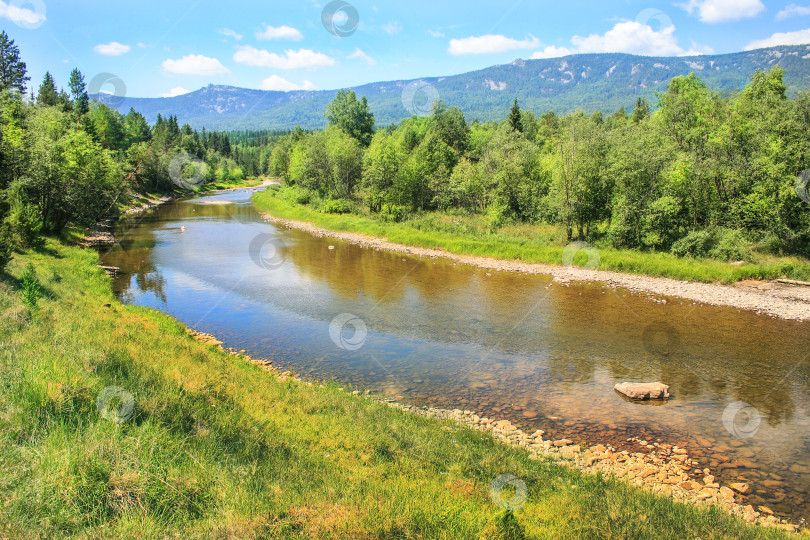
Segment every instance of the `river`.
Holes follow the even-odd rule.
[[[527,432],[544,428],[549,437],[608,443],[630,449],[626,439],[634,436],[686,446],[691,456],[712,469],[721,482],[748,481],[753,489],[749,504],[763,504],[794,520],[806,519],[810,493],[810,363],[807,323],[781,320],[750,312],[643,294],[594,284],[558,285],[548,277],[489,271],[437,259],[424,259],[360,247],[265,223],[249,201],[254,188],[172,201],[145,214],[119,221],[116,234],[121,244],[102,254],[102,264],[120,267],[122,274],[114,278],[114,290],[124,303],[151,307],[169,313],[196,330],[215,335],[227,345],[313,380],[333,380],[413,404],[473,410],[490,418],[509,419]],[[611,388],[621,381],[661,381],[669,385],[672,398],[659,406],[625,401]]]

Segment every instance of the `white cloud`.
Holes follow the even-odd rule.
[[[775,33],[767,38],[759,40],[755,40],[746,45],[744,50],[750,50],[771,47],[779,45],[787,45],[810,44],[810,28],[807,29],[782,33]]]
[[[574,52],[569,49],[565,47],[547,46],[544,50],[536,52],[532,54],[531,59],[540,59],[553,58],[565,56],[572,54]]]
[[[137,45],[140,48],[146,48],[151,47],[151,44],[149,44],[142,42],[138,42]]]
[[[675,27],[673,26],[656,31],[649,26],[636,21],[619,22],[610,30],[603,35],[593,34],[586,37],[574,36],[571,41],[580,53],[605,52],[617,52],[655,56],[667,56],[683,54],[684,50],[679,46],[674,35]]]
[[[810,6],[802,6],[795,4],[790,4],[778,12],[775,18],[778,21],[786,20],[792,17],[799,16],[805,16],[810,15]]]
[[[107,44],[101,44],[97,45],[92,49],[97,53],[108,56],[119,56],[127,53],[131,51],[131,46],[123,44],[114,41]]]
[[[741,20],[742,19],[755,17],[766,9],[761,0],[690,0],[686,3],[676,4],[680,7],[684,9],[691,15],[697,13],[701,21],[707,23],[717,23]]]
[[[227,37],[232,37],[238,41],[242,40],[244,36],[229,28],[223,28],[217,31],[219,32],[219,33]]]
[[[401,24],[397,21],[383,25],[382,28],[386,33],[393,36],[401,32],[403,28]]]
[[[176,74],[208,76],[226,74],[230,73],[230,70],[223,65],[218,59],[193,54],[185,56],[178,60],[168,59],[163,62],[162,66],[165,71]]]
[[[448,50],[451,54],[456,55],[500,53],[516,49],[534,48],[540,45],[540,41],[536,37],[532,36],[524,40],[518,40],[507,37],[503,35],[491,35],[475,36],[459,39],[452,39]]]
[[[347,57],[350,59],[356,59],[354,58],[360,59],[366,62],[369,66],[373,67],[377,65],[377,61],[373,58],[357,47],[352,54]]]
[[[694,43],[690,49],[686,50],[679,46],[674,34],[675,29],[673,25],[656,31],[651,26],[635,21],[623,21],[614,25],[612,29],[603,34],[592,34],[588,36],[575,36],[570,39],[575,48],[548,46],[532,55],[531,59],[553,58],[578,53],[591,53],[614,52],[652,56],[679,56],[704,54],[714,52],[708,47],[702,47]]]
[[[190,92],[189,90],[182,87],[176,87],[167,92],[160,95],[165,98],[175,97],[186,94]]]
[[[433,30],[429,29],[428,32],[432,37],[437,38],[444,38],[445,34],[438,30]]]
[[[283,78],[277,75],[273,75],[262,81],[261,88],[264,90],[287,91],[304,90],[317,90],[317,87],[313,83],[308,80],[305,80],[302,85],[298,85]]]
[[[40,13],[31,9],[12,5],[0,0],[0,17],[6,18],[19,25],[31,27],[36,27],[42,24],[46,19],[45,13]]]
[[[335,60],[325,54],[307,49],[291,50],[285,50],[284,56],[249,46],[243,46],[238,48],[233,58],[236,62],[256,67],[266,67],[280,69],[297,69],[301,68],[314,69],[329,67],[335,64]]]
[[[265,24],[264,30],[260,31],[255,34],[256,38],[260,40],[283,40],[300,41],[304,37],[302,33],[295,28],[285,25],[279,27],[275,27]]]

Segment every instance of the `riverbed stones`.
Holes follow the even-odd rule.
[[[665,399],[670,397],[669,390],[669,386],[659,382],[649,383],[642,383],[625,382],[614,385],[614,390],[633,400],[642,400]]]
[[[732,483],[728,486],[733,490],[744,495],[750,492],[751,489],[749,484],[745,483],[739,482],[737,483]]]

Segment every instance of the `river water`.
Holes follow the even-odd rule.
[[[305,378],[336,381],[414,404],[473,410],[490,418],[509,419],[527,432],[543,428],[549,437],[608,443],[631,449],[625,439],[636,436],[685,446],[692,457],[709,467],[722,483],[747,480],[754,490],[748,502],[765,505],[794,520],[806,519],[810,495],[810,356],[807,323],[780,320],[750,312],[637,293],[593,284],[562,286],[545,277],[484,270],[439,259],[425,259],[369,249],[265,223],[249,201],[254,188],[170,202],[140,216],[120,221],[116,235],[121,244],[102,254],[102,264],[121,267],[122,274],[114,279],[114,290],[125,303],[151,307],[169,313],[199,331],[215,334],[225,345],[268,360]],[[625,401],[611,388],[619,381],[661,381],[670,385],[671,400],[656,406]]]

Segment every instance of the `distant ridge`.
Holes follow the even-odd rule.
[[[655,92],[664,90],[671,77],[695,72],[716,91],[731,92],[743,88],[754,71],[779,65],[786,70],[786,82],[792,92],[810,89],[810,45],[781,46],[729,54],[680,57],[650,57],[616,53],[580,54],[551,59],[523,60],[454,76],[372,83],[353,88],[359,95],[366,95],[380,127],[397,122],[412,115],[403,104],[403,91],[410,84],[419,87],[426,83],[435,87],[435,92],[417,91],[416,97],[437,96],[448,105],[461,108],[469,120],[499,120],[504,119],[513,100],[517,96],[522,107],[540,113],[550,110],[563,114],[581,109],[588,113],[598,109],[611,114],[621,107],[631,109],[638,96],[654,97]],[[185,95],[169,98],[116,98],[103,94],[94,96],[124,113],[133,107],[154,122],[158,114],[177,115],[181,123],[211,130],[288,129],[300,125],[305,128],[316,128],[325,125],[324,110],[337,91],[268,91],[211,85]]]

